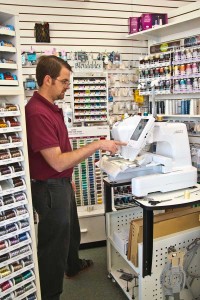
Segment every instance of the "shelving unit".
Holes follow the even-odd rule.
[[[108,118],[108,92],[107,75],[104,73],[98,72],[100,73],[74,73],[73,78],[72,99],[74,99],[73,108],[74,123],[93,122],[107,122]]]
[[[105,178],[105,194],[107,197],[106,231],[107,235],[107,268],[109,273],[107,277],[111,278],[114,282],[116,281],[127,297],[129,299],[142,300],[146,300],[150,299],[155,300],[163,300],[163,292],[160,277],[167,261],[168,250],[169,246],[174,246],[177,251],[185,251],[188,245],[200,236],[199,227],[194,227],[194,228],[157,238],[153,240],[153,256],[151,274],[150,276],[144,276],[144,264],[143,260],[144,256],[143,244],[145,248],[145,243],[138,243],[137,251],[138,253],[138,264],[136,265],[127,257],[128,253],[130,238],[129,232],[131,221],[142,217],[144,213],[144,210],[142,211],[141,207],[137,206],[131,208],[116,210],[114,205],[115,203],[115,190],[123,192],[127,190],[126,189],[128,182],[111,182]],[[180,299],[188,300],[192,300],[192,294],[185,288],[181,290]],[[199,288],[194,286],[195,294],[199,294]],[[199,254],[198,254],[195,267],[198,268]],[[176,195],[182,193],[177,191]],[[122,277],[125,271],[126,276]],[[127,278],[131,279],[127,283]],[[199,203],[197,194],[196,198]],[[137,228],[135,232],[137,236]],[[151,246],[147,243],[149,248]]]
[[[199,46],[188,47],[184,48],[181,40],[181,47],[170,51],[171,58],[169,64],[172,71],[170,74],[170,88],[167,93],[162,89],[155,87],[155,100],[158,106],[157,113],[172,118],[182,118],[182,114],[186,117],[191,118],[199,115],[198,104],[198,99],[200,99],[200,78],[199,61],[200,59]],[[147,38],[149,48],[157,43],[166,43],[172,40],[178,40],[192,36],[198,35],[199,31],[196,21],[200,20],[200,6],[197,2],[194,7],[194,16],[189,12],[182,17],[176,19],[177,21],[168,24],[129,35],[128,38],[144,40]],[[155,70],[157,62],[153,62],[153,64],[146,62],[145,64],[140,66],[140,73],[146,73],[154,67],[152,73],[154,73],[153,79],[157,79],[160,80],[159,76],[155,76]],[[150,104],[153,97],[151,89],[141,90],[141,94],[148,95]],[[151,83],[152,79],[150,75],[148,74],[147,78],[140,78],[140,82],[147,82]],[[161,54],[161,56],[165,55],[165,52]],[[175,117],[172,117],[173,113]]]
[[[78,211],[79,220],[81,231],[81,243],[87,243],[92,242],[101,241],[106,239],[105,230],[105,218],[104,214],[103,193],[104,193],[103,178],[102,174],[99,168],[94,164],[101,158],[104,153],[100,151],[96,151],[96,152],[74,168],[73,179],[75,183],[76,187],[76,199]],[[72,147],[74,150],[90,143],[96,140],[103,139],[110,139],[110,133],[109,128],[107,125],[105,126],[73,127],[68,129],[68,132]]]
[[[143,57],[140,61],[139,67],[140,75],[139,82],[141,86],[140,91],[141,95],[152,95],[152,83],[155,82],[155,95],[159,95],[176,94],[191,94],[200,93],[200,49],[197,45],[197,47],[189,47],[178,49],[173,50],[169,52],[162,53]]]
[[[199,237],[199,227],[189,230],[155,239],[154,240],[153,248],[154,248],[153,256],[152,275],[144,278],[142,276],[142,255],[143,251],[142,247],[142,243],[138,243],[138,267],[136,267],[128,260],[126,255],[123,251],[119,243],[114,242],[114,232],[124,230],[125,228],[129,229],[129,224],[131,220],[142,216],[142,211],[138,208],[125,209],[127,210],[108,213],[106,216],[107,232],[107,266],[109,274],[109,277],[116,281],[128,299],[142,300],[146,300],[150,299],[155,300],[163,300],[163,293],[160,281],[160,276],[167,260],[167,252],[169,245],[174,245],[177,250],[184,250],[194,239]],[[181,291],[181,299],[188,300],[192,300],[192,296],[186,288]],[[132,281],[128,282],[120,278],[122,274],[120,270],[130,274],[135,278]]]
[[[173,92],[174,94],[185,93],[199,93],[200,95],[200,47],[190,47],[183,49],[179,50],[175,50],[173,54],[172,64],[173,68]]]
[[[0,8],[1,27],[0,30],[0,38],[8,43],[12,43],[13,47],[9,46],[0,46],[0,52],[2,57],[7,60],[15,61],[15,63],[0,63],[0,74],[8,72],[12,75],[14,79],[4,80],[0,79],[0,292],[1,300],[8,299],[14,299],[19,300],[28,297],[32,299],[41,299],[40,294],[39,276],[37,260],[35,236],[31,198],[26,139],[26,129],[24,111],[24,96],[22,80],[21,64],[21,60],[19,40],[18,15],[4,10]],[[11,25],[12,29],[6,28],[6,25]]]
[[[151,95],[152,93],[152,85],[156,80],[157,84],[155,86],[155,95],[167,95],[171,93],[172,81],[171,70],[172,70],[171,66],[171,62],[172,58],[171,57],[172,53],[170,52],[165,52],[165,53],[158,55],[158,54],[153,57],[154,56],[146,56],[142,58],[143,59],[139,61],[139,83],[141,87],[140,88],[140,95]]]
[[[196,3],[187,7],[192,11],[184,11],[183,16],[180,11],[175,14],[180,17],[175,17],[176,21],[170,21],[169,17],[169,23],[165,25],[157,26],[153,28],[136,33],[128,35],[127,38],[135,40],[148,40],[148,47],[150,50],[150,46],[161,43],[166,43],[173,40],[179,40],[187,37],[194,36],[199,34],[199,28],[198,26],[200,18],[200,3]],[[184,64],[191,62],[199,62],[199,56],[195,59],[180,59],[178,63]],[[191,97],[191,90],[185,90],[181,90],[180,92],[173,91],[177,94],[177,97],[179,93],[185,93],[187,97]],[[174,73],[172,77],[173,80],[181,78],[189,78],[188,74],[179,74],[177,78]],[[196,88],[193,94],[195,99],[198,97],[199,89],[200,88]],[[191,75],[191,78],[199,78],[199,71],[198,71]],[[162,92],[158,92],[158,97],[162,96],[163,97],[168,97]],[[174,66],[175,62],[174,60],[170,63]],[[151,96],[151,92],[149,92],[148,95]],[[173,19],[173,13],[172,16]]]

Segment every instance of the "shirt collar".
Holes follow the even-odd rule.
[[[36,98],[51,109],[52,110],[56,112],[59,112],[63,110],[61,109],[57,106],[58,105],[53,104],[45,98],[42,96],[36,91],[34,93],[34,97]]]

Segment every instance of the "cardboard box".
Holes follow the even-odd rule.
[[[166,209],[165,212],[175,212],[185,210],[187,210],[193,207],[193,205],[189,205],[191,206],[187,206],[176,208]]]
[[[141,30],[141,18],[139,17],[129,17],[128,22],[128,33],[130,34],[138,32]]]
[[[200,226],[200,207],[196,207],[194,208],[188,208],[187,210],[183,210],[174,212],[170,212],[162,214],[154,215],[154,224],[153,237],[156,238],[171,234],[182,231],[192,228]],[[131,221],[129,238],[129,242],[127,258],[137,267],[138,265],[138,243],[141,243],[143,240],[143,219],[136,219]]]
[[[142,30],[146,30],[151,28],[157,26],[163,25],[168,23],[168,16],[167,14],[149,13],[147,14],[142,14],[141,17],[141,24]]]

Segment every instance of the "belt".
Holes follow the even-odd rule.
[[[39,184],[46,183],[55,183],[64,181],[71,182],[71,178],[52,178],[44,180],[31,179],[31,182],[36,183],[41,183]]]

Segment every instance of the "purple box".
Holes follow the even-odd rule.
[[[128,33],[130,34],[138,32],[141,30],[141,26],[139,25],[141,25],[140,21],[141,23],[141,18],[139,17],[129,17],[128,22]]]
[[[151,28],[154,27],[166,24],[168,23],[168,16],[167,14],[153,13],[149,13],[147,14],[142,14],[141,17],[141,22],[142,30],[146,30]]]

